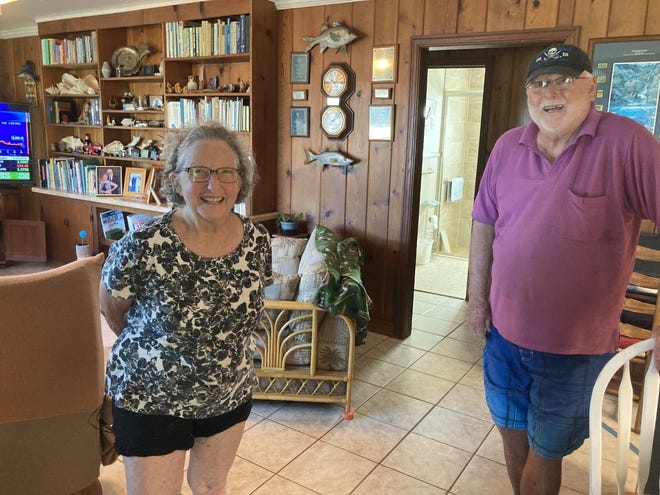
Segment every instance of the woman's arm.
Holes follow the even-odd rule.
[[[106,319],[106,321],[111,329],[118,337],[126,325],[126,316],[129,309],[134,301],[132,298],[124,300],[114,297],[110,294],[102,281],[101,282],[99,288],[99,300],[101,312]]]
[[[469,327],[475,335],[482,337],[489,331],[491,322],[491,313],[489,303],[492,258],[493,258],[492,250],[495,233],[493,226],[474,220],[471,237],[468,282],[468,305],[467,318]]]

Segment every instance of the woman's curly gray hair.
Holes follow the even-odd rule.
[[[218,140],[226,143],[238,157],[238,168],[241,179],[241,185],[236,202],[239,203],[245,201],[252,191],[258,179],[256,164],[251,154],[243,151],[235,134],[219,124],[210,122],[196,127],[183,129],[170,129],[166,137],[164,149],[165,157],[165,166],[161,174],[161,192],[168,200],[176,206],[184,205],[184,199],[178,191],[178,173],[190,165],[190,151],[194,144],[203,140]]]

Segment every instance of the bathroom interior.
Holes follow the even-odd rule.
[[[425,111],[425,122],[416,261],[415,290],[464,299],[466,294],[468,258],[471,229],[471,214],[475,189],[485,74],[485,67],[462,67],[458,68],[429,68],[427,74],[427,101]]]

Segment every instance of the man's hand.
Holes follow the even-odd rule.
[[[470,297],[468,302],[467,319],[468,324],[472,332],[483,339],[490,330],[491,324],[491,313],[488,301],[480,298]]]

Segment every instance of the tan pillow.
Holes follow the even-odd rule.
[[[298,273],[300,260],[307,243],[307,239],[303,238],[294,238],[282,236],[276,236],[271,239],[272,261],[273,271],[281,274],[292,275]]]
[[[350,335],[346,324],[342,318],[333,314],[329,313],[324,318],[319,329],[318,338],[317,368],[325,370],[343,371],[347,370],[349,335]]]

